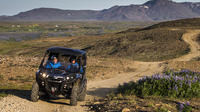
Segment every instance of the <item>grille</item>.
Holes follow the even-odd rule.
[[[56,79],[52,77],[50,77],[46,80],[49,82],[61,83],[63,80],[62,78],[58,78]]]

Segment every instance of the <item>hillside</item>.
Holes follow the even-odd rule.
[[[24,12],[22,12],[16,15],[12,16],[2,16],[0,17],[0,21],[92,21],[124,21],[163,21],[179,19],[200,17],[200,3],[185,2],[181,3],[174,2],[170,0],[151,0],[143,4],[139,5],[132,4],[127,6],[115,6],[108,9],[100,10],[101,11],[87,10],[64,10],[52,8],[39,8]]]
[[[195,18],[191,19],[184,19],[172,21],[162,22],[148,27],[143,29],[144,30],[152,29],[159,28],[185,28],[183,27],[190,28],[200,28],[200,18]]]
[[[152,30],[136,32],[133,31],[119,34],[116,34],[115,37],[107,40],[102,41],[93,46],[91,46],[88,50],[89,55],[95,56],[110,57],[116,57],[127,58],[135,60],[150,61],[158,61],[162,60],[171,59],[187,53],[189,51],[188,46],[181,38],[184,32],[184,31],[180,30],[178,31],[174,31],[166,29],[154,29]]]
[[[128,58],[136,60],[149,61],[153,61],[164,60],[174,58],[189,52],[188,46],[187,44],[183,42],[182,37],[183,33],[185,33],[184,29],[192,29],[199,28],[200,24],[200,20],[199,18],[195,18],[193,19],[187,19],[177,20],[173,21],[163,22],[144,28],[138,30],[136,29],[131,29],[117,33],[112,36],[116,38],[112,38],[105,40],[104,40],[94,45],[88,47],[87,49],[90,55],[94,56],[113,57],[117,57]]]

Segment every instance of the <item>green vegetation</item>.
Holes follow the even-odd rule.
[[[184,19],[172,21],[162,22],[151,26],[143,29],[144,30],[154,29],[159,28],[197,28],[195,29],[200,28],[200,18],[194,18],[192,19]]]
[[[136,32],[137,31],[123,32],[113,35],[113,37],[99,42],[95,45],[89,47],[88,51],[89,55],[94,56],[98,56],[109,57],[109,56],[113,57],[129,58],[129,59],[145,61],[157,61],[175,58],[185,54],[189,52],[189,46],[182,40],[182,36],[184,32],[183,30],[174,31],[166,29],[154,29],[150,30],[147,30]]]
[[[126,22],[61,22],[45,23],[2,23],[1,26],[14,27],[20,25],[19,29],[23,27],[33,27],[37,29],[37,27],[42,27],[38,30],[42,32],[42,38],[33,40],[18,42],[14,39],[14,41],[0,41],[1,48],[0,49],[0,54],[6,55],[10,55],[14,56],[14,55],[37,56],[42,56],[44,51],[49,47],[54,46],[60,46],[72,48],[83,49],[87,50],[89,56],[102,57],[114,57],[127,58],[132,60],[149,61],[159,61],[166,60],[182,56],[182,55],[186,54],[190,51],[189,47],[181,38],[185,31],[183,30],[173,30],[165,28],[159,28],[144,30],[139,30],[137,29],[144,25],[144,23]],[[55,32],[59,33],[61,31],[69,31],[70,33],[78,32],[75,36],[69,37],[64,37],[48,38],[48,32]],[[103,33],[93,33],[98,30],[103,28]],[[119,32],[120,31],[130,28],[131,26],[135,29],[130,29],[123,32]],[[100,36],[92,36],[89,34],[100,34]],[[60,29],[55,31],[52,29]],[[23,31],[16,31],[19,32],[25,32]],[[118,31],[119,33],[114,33]],[[149,25],[150,23],[146,24]]]
[[[12,81],[20,81],[20,83],[30,82],[34,81],[34,77],[24,76],[18,76],[14,77],[10,77],[9,80]]]
[[[0,98],[5,97],[9,95],[15,95],[23,97],[30,95],[28,94],[27,94],[30,90],[32,86],[32,84],[20,84],[22,85],[12,83],[9,83],[5,84],[0,84]]]
[[[179,111],[184,112],[192,112],[192,107],[188,101],[185,103],[186,102],[181,103],[183,102],[177,104],[180,104],[177,106]]]
[[[119,86],[118,91],[118,93],[120,93],[124,95],[132,95],[134,94],[141,97],[152,95],[159,96],[164,96],[178,98],[185,98],[200,97],[200,73],[190,71],[186,70],[185,70],[178,72],[168,71],[161,75],[157,74],[150,77],[145,77],[141,79],[135,83],[134,82],[126,84],[122,86]]]
[[[46,36],[44,37],[49,37],[68,36],[75,36],[94,35],[100,35],[110,33],[118,32],[126,29],[133,28],[140,28],[146,26],[152,25],[154,23],[150,22],[36,22],[1,22],[0,25],[0,33],[7,33],[11,32],[24,33],[38,32],[42,32],[42,33],[41,37]]]
[[[182,39],[182,35],[185,32],[181,30],[175,31],[164,29],[154,29],[152,30],[143,31],[135,32],[136,31],[131,32],[105,35],[103,36],[91,36],[75,37],[45,38],[34,40],[18,42],[10,41],[1,41],[0,44],[1,48],[0,49],[0,54],[14,56],[18,55],[29,56],[43,56],[44,51],[49,47],[54,46],[61,46],[70,48],[83,49],[87,50],[89,56],[101,57],[105,58],[106,57],[127,58],[132,60],[151,61],[157,61],[170,59],[174,58],[179,57],[189,52],[189,45],[185,43]]]

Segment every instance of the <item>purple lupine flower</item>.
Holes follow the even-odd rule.
[[[182,88],[182,84],[183,85],[181,81],[180,83],[180,87]]]
[[[181,70],[180,73],[189,73],[191,71],[187,70]]]
[[[172,89],[170,85],[169,88],[170,91]]]
[[[196,83],[197,81],[198,80],[194,79],[193,78],[192,83]]]
[[[194,77],[191,76],[188,78],[192,79]]]
[[[161,76],[158,74],[156,74],[151,77],[154,79],[161,79]]]
[[[187,80],[186,84],[188,84],[191,88],[191,81],[189,80]]]
[[[139,78],[139,83],[141,83],[143,81],[147,80],[148,78],[146,75],[144,78],[143,76],[140,80]]]
[[[187,80],[189,77],[188,73],[186,76]]]
[[[188,100],[186,103],[187,106],[190,106],[190,102]]]
[[[175,85],[174,90],[176,90],[177,93],[178,91],[178,87],[179,86]]]
[[[184,104],[183,103],[179,103],[179,108],[180,112],[182,112],[182,111],[184,108]]]
[[[163,75],[164,79],[169,80],[170,78],[170,76],[164,75]]]

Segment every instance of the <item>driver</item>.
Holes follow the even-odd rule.
[[[53,61],[47,63],[46,68],[49,68],[56,69],[60,67],[61,67],[61,63],[59,62],[58,61],[57,57],[53,56],[51,58]]]
[[[73,58],[72,60],[71,58],[71,64],[69,65],[68,66],[66,70],[72,72],[79,72],[79,64],[75,61],[77,60]],[[83,68],[81,66],[80,71],[81,75],[83,72]]]

